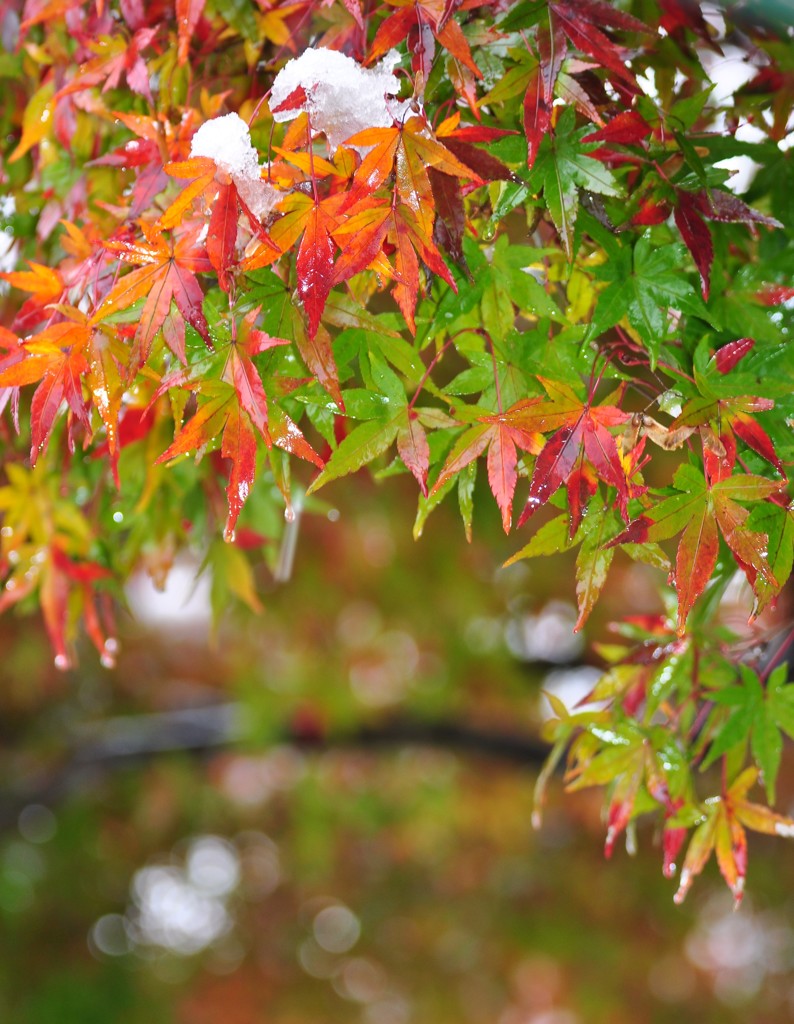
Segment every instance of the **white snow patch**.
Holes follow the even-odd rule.
[[[0,230],[0,272],[13,272],[16,268],[18,257],[18,245],[15,236],[10,232],[6,230]],[[8,289],[8,285],[4,282],[0,282],[0,294],[4,294]]]
[[[10,272],[16,269],[19,252],[19,247],[12,230],[0,229],[0,272]],[[14,195],[0,196],[0,218],[7,220],[13,216],[16,211],[16,204]],[[0,295],[5,294],[9,289],[7,282],[0,282]]]
[[[271,211],[278,198],[278,192],[261,178],[257,153],[252,144],[248,125],[235,112],[206,121],[198,130],[192,138],[190,157],[206,157],[214,160],[218,167],[230,175],[241,197],[253,214],[261,219]]]
[[[341,52],[322,48],[309,48],[298,57],[289,61],[276,77],[271,91],[270,106],[274,120],[281,122],[293,119],[305,110],[310,116],[313,131],[325,134],[332,152],[353,135],[368,128],[389,127],[408,110],[409,103],[390,100],[399,92],[399,81],[392,71],[401,58],[396,51],[390,51],[379,65],[371,69],[366,68]],[[300,86],[306,94],[305,104],[280,111],[276,109]]]

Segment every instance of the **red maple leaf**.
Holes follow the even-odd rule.
[[[64,97],[102,84],[102,92],[119,86],[122,75],[126,76],[127,84],[131,90],[146,98],[153,107],[154,102],[149,85],[149,72],[141,54],[151,43],[159,28],[139,28],[128,41],[122,34],[103,37],[88,44],[90,49],[96,55],[80,66],[74,78],[55,95],[56,102]]]
[[[188,225],[168,241],[157,227],[141,222],[145,243],[107,242],[104,247],[123,261],[136,264],[138,268],[122,278],[99,305],[90,322],[95,324],[132,305],[140,299],[146,298],[135,337],[136,348],[131,360],[130,374],[147,361],[154,338],[168,317],[173,299],[179,314],[175,321],[176,330],[166,337],[180,361],[185,362],[184,339],[184,322],[194,327],[211,349],[208,326],[202,310],[203,292],[195,274],[213,270],[205,248],[198,240],[203,224]]]
[[[483,417],[474,425],[464,432],[453,447],[431,491],[437,492],[452,476],[456,475],[488,448],[487,464],[489,485],[499,507],[505,532],[509,532],[512,520],[512,506],[518,475],[518,450],[537,454],[543,447],[543,435],[526,427],[526,411],[533,404],[533,400],[521,400],[506,411]]]
[[[593,492],[592,474],[617,490],[618,504],[623,518],[627,520],[627,504],[630,494],[626,470],[614,436],[608,429],[625,423],[632,417],[613,405],[593,405],[589,399],[583,402],[567,384],[538,377],[550,400],[536,399],[527,403],[522,418],[523,428],[543,433],[555,430],[538,456],[530,485],[529,497],[519,522],[520,527],[564,484],[568,485],[570,536],[575,535],[585,504]]]
[[[89,369],[86,351],[92,333],[84,322],[61,322],[53,325],[24,342],[18,349],[11,349],[13,362],[0,372],[0,388],[17,388],[38,382],[31,401],[31,463],[35,464],[39,454],[45,451],[57,416],[64,400],[71,412],[90,433],[91,428],[88,406],[82,394],[82,377]]]
[[[276,346],[290,344],[286,339],[274,338],[253,326],[259,313],[258,308],[248,313],[239,326],[236,338],[230,344],[220,379],[191,379],[191,369],[183,370],[162,381],[155,397],[173,387],[181,384],[207,400],[200,403],[195,414],[179,431],[173,442],[156,461],[165,462],[192,451],[201,450],[221,434],[220,454],[231,462],[227,486],[228,516],[224,534],[227,540],[233,540],[237,520],[255,479],[256,472],[257,432],[270,448],[273,444],[321,468],[324,464],[305,439],[297,425],[280,409],[271,412],[260,374],[252,358]]]
[[[408,48],[413,53],[412,68],[426,81],[430,74],[436,41],[476,78],[481,79],[482,75],[474,60],[468,43],[461,28],[451,16],[457,3],[446,3],[442,0],[390,0],[391,5],[398,9],[380,24],[369,51],[368,62],[372,63],[407,39]]]

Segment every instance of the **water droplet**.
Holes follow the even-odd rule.
[[[496,233],[496,226],[493,221],[489,221],[484,226],[481,232],[481,237],[486,243],[494,240]]]
[[[286,522],[290,523],[294,522],[296,518],[296,514],[294,509],[292,505],[288,505],[285,509],[284,513],[284,517]]]
[[[69,667],[69,658],[64,654],[60,653],[55,656],[54,660],[54,664],[57,669],[61,671],[66,671]]]

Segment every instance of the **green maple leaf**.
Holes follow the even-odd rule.
[[[532,185],[543,189],[545,201],[569,261],[573,260],[575,252],[574,233],[579,204],[579,189],[615,198],[622,194],[621,186],[611,171],[589,154],[598,144],[582,144],[581,138],[589,132],[587,127],[575,131],[575,109],[567,106],[558,120],[554,135],[543,147],[533,167],[530,179]]]
[[[373,388],[377,388],[377,395],[365,394],[369,401],[366,421],[355,427],[341,442],[328,460],[324,469],[311,485],[307,493],[312,493],[332,480],[355,472],[388,450],[395,440],[401,460],[416,478],[423,493],[427,494],[426,483],[430,454],[426,433],[418,415],[409,407],[404,387],[399,378],[382,359],[372,354],[369,359]],[[356,412],[356,402],[348,398],[348,413]]]
[[[794,737],[794,685],[787,683],[787,665],[780,665],[771,675],[765,688],[755,672],[746,665],[739,665],[742,685],[729,687],[708,695],[720,707],[714,717],[725,719],[714,735],[714,740],[703,763],[704,769],[738,744],[750,740],[751,751],[762,772],[768,800],[772,805],[775,801],[775,786],[781,759],[783,742],[781,732]],[[722,712],[723,707],[730,709],[726,718]]]
[[[538,318],[548,318],[558,323],[567,324],[566,318],[554,301],[528,269],[533,264],[537,264],[550,250],[511,245],[505,233],[496,242],[489,266],[479,277],[482,289],[481,308],[483,325],[494,340],[502,341],[513,330],[515,319],[515,305],[524,316],[528,314]]]
[[[758,615],[777,597],[781,588],[790,577],[794,560],[794,504],[786,508],[770,503],[766,503],[753,509],[748,523],[751,528],[768,535],[767,556],[771,571],[776,581],[776,587],[761,577],[757,584],[756,591],[757,604],[754,610]]]
[[[612,246],[609,260],[596,270],[597,279],[611,282],[599,295],[588,333],[588,339],[596,338],[625,318],[640,336],[649,354],[652,368],[656,365],[662,345],[673,327],[668,311],[674,308],[707,320],[712,318],[696,289],[682,272],[686,252],[682,245],[654,246],[647,232],[637,242],[633,249],[627,246]]]

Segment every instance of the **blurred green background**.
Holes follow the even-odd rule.
[[[686,1021],[757,1024],[794,1020],[794,863],[786,843],[752,837],[747,899],[737,914],[712,864],[682,908],[675,908],[652,824],[638,824],[638,853],[603,860],[600,794],[563,795],[561,779],[552,780],[543,828],[534,832],[530,823],[545,686],[569,700],[584,694],[595,673],[572,634],[574,574],[565,556],[499,569],[512,550],[487,499],[478,502],[478,540],[466,546],[454,506],[435,512],[418,543],[410,538],[415,497],[404,479],[375,484],[362,476],[328,492],[339,507],[309,506],[299,521],[292,574],[277,586],[263,568],[258,581],[264,612],[224,611],[213,626],[211,567],[193,588],[194,564],[178,562],[164,595],[139,576],[128,588],[129,611],[119,611],[121,648],[117,669],[107,670],[85,649],[79,671],[58,674],[37,623],[13,615],[3,621],[0,879],[0,1020],[21,1024],[348,1024],[609,1024]],[[652,569],[618,561],[586,641],[608,638],[608,619],[624,611],[656,610]],[[790,758],[781,775],[781,808],[790,808],[794,796]]]

